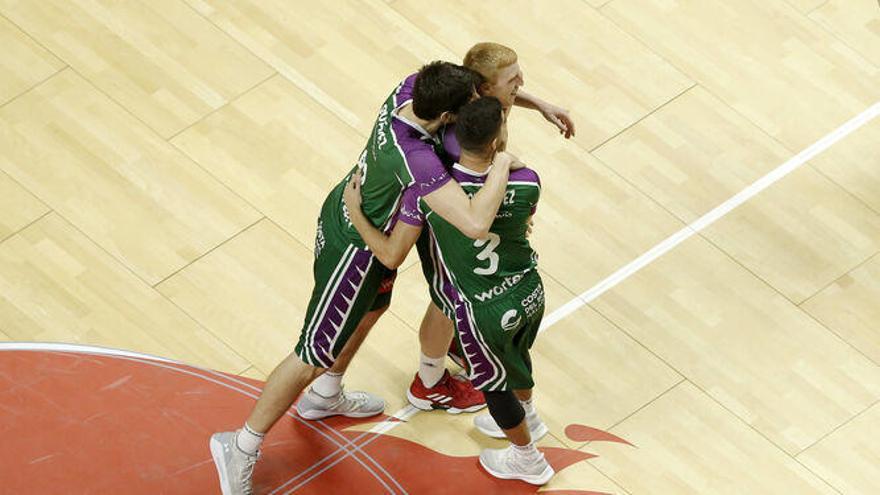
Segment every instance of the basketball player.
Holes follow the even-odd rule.
[[[374,227],[360,210],[358,188],[359,178],[356,174],[344,193],[352,223],[378,258],[391,264],[405,255],[419,236],[425,221],[433,233],[430,248],[439,262],[439,295],[453,312],[456,333],[473,385],[484,393],[492,420],[486,425],[476,424],[479,429],[493,436],[506,437],[512,444],[506,449],[485,449],[480,456],[480,464],[493,476],[506,479],[518,479],[537,485],[546,484],[555,472],[533,443],[548,431],[530,402],[534,385],[529,351],[537,335],[544,310],[544,290],[537,268],[537,255],[530,245],[526,234],[540,194],[540,180],[534,171],[524,168],[510,173],[504,199],[486,236],[476,241],[462,234],[456,227],[436,213],[414,188],[407,189],[398,215],[399,221],[388,237]],[[453,165],[452,176],[470,194],[478,194],[485,183],[501,138],[504,110],[499,100],[493,97],[483,97],[461,108],[454,131],[461,148],[461,160]]]
[[[259,399],[242,428],[238,431],[217,433],[212,436],[210,446],[224,495],[252,494],[252,473],[263,437],[284,413],[304,388],[315,379],[308,403],[314,406],[313,418],[333,414],[362,417],[378,414],[385,408],[383,400],[362,392],[343,392],[340,384],[341,376],[326,376],[329,385],[319,378],[334,363],[345,346],[349,360],[372,326],[387,308],[394,273],[382,265],[366,247],[355,229],[351,226],[342,196],[348,180],[347,175],[325,200],[318,222],[313,273],[315,284],[297,347],[271,373]],[[452,178],[435,153],[436,134],[440,127],[453,121],[459,108],[474,97],[479,76],[469,69],[445,62],[433,62],[404,80],[383,104],[367,144],[354,170],[362,171],[363,211],[373,224],[390,231],[405,188],[412,188],[440,215],[474,238],[485,236],[504,197],[512,157],[500,153],[481,193],[469,197]],[[385,294],[379,295],[381,287],[387,288]]]

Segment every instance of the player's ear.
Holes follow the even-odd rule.
[[[455,122],[456,118],[456,114],[450,111],[444,111],[440,116],[441,125],[442,124],[450,124]]]

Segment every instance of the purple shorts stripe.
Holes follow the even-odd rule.
[[[331,367],[335,359],[332,352],[333,348],[345,326],[373,259],[372,252],[358,249],[329,295],[329,301],[315,324],[309,340],[309,346],[317,360],[325,367]]]
[[[481,390],[489,387],[499,380],[505,372],[498,359],[493,356],[490,349],[486,346],[481,337],[474,317],[468,303],[452,283],[445,266],[441,261],[438,272],[442,284],[441,289],[446,298],[453,303],[454,319],[463,353],[469,369],[469,377],[474,387]]]

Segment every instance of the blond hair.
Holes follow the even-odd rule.
[[[482,42],[473,46],[467,53],[464,58],[463,65],[468,68],[480,73],[489,83],[495,83],[499,71],[517,62],[517,53],[512,49],[506,46],[492,42]]]

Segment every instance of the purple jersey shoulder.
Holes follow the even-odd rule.
[[[416,187],[409,187],[404,192],[402,200],[398,212],[398,220],[411,225],[419,227],[423,226],[425,220],[419,204],[420,195]]]
[[[413,97],[413,92],[416,78],[418,74],[414,73],[407,77],[401,82],[397,91],[394,96],[394,106],[398,107],[407,101],[411,100]]]
[[[540,178],[536,171],[527,167],[518,169],[511,172],[509,176],[509,181],[514,182],[525,182],[534,183],[539,186],[541,185]]]
[[[391,130],[403,156],[412,182],[404,185],[409,186],[416,185],[420,195],[426,195],[438,189],[451,179],[448,173],[434,150],[434,142],[429,136],[425,136],[419,129],[413,127],[405,121],[395,117],[391,123]],[[411,100],[417,74],[412,74],[403,81],[395,95],[394,103],[396,108]]]
[[[457,162],[460,160],[461,150],[460,145],[457,140],[457,137],[455,133],[455,124],[451,124],[443,127],[441,134],[441,140],[445,151],[449,159],[453,162]]]

